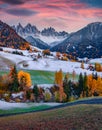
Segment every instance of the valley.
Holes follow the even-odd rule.
[[[102,130],[102,0],[27,0],[0,0],[0,130]]]

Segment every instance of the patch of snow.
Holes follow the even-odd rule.
[[[75,49],[75,46],[73,46],[73,49]]]
[[[18,108],[24,108],[29,106],[25,103],[11,103],[3,101],[0,100],[0,109],[3,110],[11,109]]]
[[[85,48],[90,49],[93,47],[90,45]]]
[[[96,59],[92,59],[88,62],[91,63],[98,63],[102,64],[102,58],[94,58]]]
[[[61,103],[13,103],[2,101],[0,99],[0,110],[5,110],[19,108],[27,108],[37,106],[45,105],[54,106],[61,105]]]
[[[13,93],[12,96],[14,98],[18,97],[22,98],[22,96],[24,93],[25,92],[21,92],[19,93]]]

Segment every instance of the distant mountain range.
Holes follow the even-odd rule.
[[[55,51],[64,52],[70,54],[71,54],[74,56],[82,58],[83,57],[94,58],[101,57],[102,55],[102,22],[97,22],[88,24],[87,26],[76,32],[69,34],[68,33],[64,31],[60,32],[58,32],[53,28],[49,27],[51,28],[44,29],[41,31],[38,30],[36,26],[32,26],[31,24],[28,24],[24,27],[23,28],[21,24],[19,24],[16,26],[11,27],[1,21],[0,22],[0,46],[12,47],[13,46],[15,48],[19,48],[22,44],[22,46],[27,43],[27,44],[31,43],[31,45],[35,46],[42,49],[50,49],[51,51]],[[25,39],[25,40],[23,39],[24,37]]]
[[[68,36],[69,35],[68,33],[64,31],[60,32],[57,32],[54,28],[50,27],[48,28],[44,28],[42,31],[38,30],[36,26],[32,25],[29,23],[24,27],[19,23],[17,26],[12,26],[13,29],[21,36],[26,39],[27,39],[28,43],[29,42],[33,40],[34,40],[33,43],[36,41],[37,45],[38,44],[41,44],[42,41],[42,44],[48,44],[46,47],[52,43],[61,41],[65,40]],[[40,43],[38,42],[40,41]],[[39,45],[38,47],[40,47]],[[45,49],[45,46],[44,47]]]
[[[17,48],[24,48],[29,46],[30,44],[24,39],[18,35],[15,31],[16,30],[13,30],[10,26],[5,23],[4,24],[1,20],[0,22],[0,46],[6,47]]]

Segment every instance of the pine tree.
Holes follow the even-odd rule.
[[[87,76],[85,72],[83,80],[83,97],[88,97],[88,93],[87,80]]]
[[[19,85],[18,78],[17,70],[15,64],[14,67],[11,68],[9,76],[11,77],[12,81],[10,88],[9,86],[10,91],[15,92],[19,91],[18,90]]]
[[[67,101],[68,101],[71,95],[71,91],[69,85],[68,76],[69,78],[68,74],[68,72],[65,76],[63,83],[63,85],[64,91],[67,97]]]
[[[83,77],[82,73],[80,73],[78,83],[78,96],[80,97],[81,94],[83,90]]]
[[[33,92],[35,97],[36,102],[37,101],[39,96],[39,89],[36,83],[33,88]]]

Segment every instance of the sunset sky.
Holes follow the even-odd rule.
[[[20,22],[24,27],[28,22],[30,23],[37,26],[39,30],[43,29],[45,26],[45,28],[50,27],[50,26],[55,28],[57,31],[61,31],[66,30],[64,31],[71,32],[76,31],[87,25],[88,23],[95,22],[99,21],[102,22],[102,0],[0,0],[0,20],[10,25],[16,25]]]

